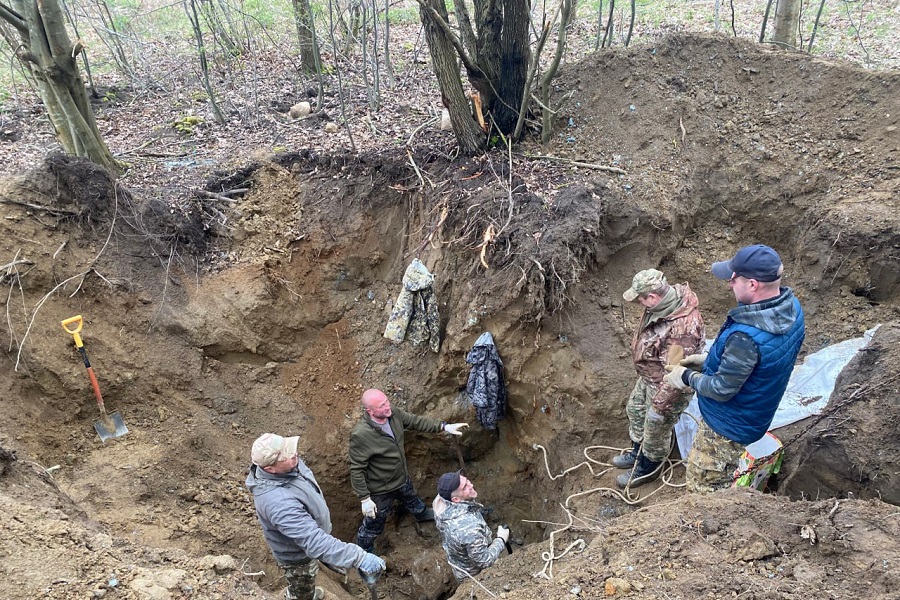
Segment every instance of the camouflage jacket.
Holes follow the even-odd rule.
[[[432,352],[438,352],[440,345],[439,316],[437,303],[433,289],[434,277],[418,259],[414,259],[408,267],[402,280],[403,286],[387,323],[383,337],[397,343],[407,339],[418,345],[428,342]]]
[[[653,406],[661,412],[666,412],[682,392],[663,382],[669,349],[674,345],[680,345],[684,350],[685,356],[702,352],[705,344],[705,327],[698,306],[698,299],[686,283],[673,286],[682,303],[670,314],[659,319],[652,319],[652,312],[645,310],[641,320],[641,325],[635,335],[632,345],[632,357],[637,374],[656,390],[652,400]]]
[[[471,501],[449,502],[436,495],[433,504],[436,526],[441,535],[442,544],[457,580],[461,581],[466,579],[468,575],[474,576],[493,564],[497,560],[505,546],[502,538],[494,538],[481,513],[482,505]]]

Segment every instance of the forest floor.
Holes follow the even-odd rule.
[[[439,108],[422,54],[397,57],[410,71],[385,101],[391,110],[351,119],[357,153],[349,150],[346,130],[324,131],[340,112],[334,95],[307,119],[291,120],[286,108],[305,97],[309,82],[285,75],[285,97],[251,111],[235,91],[235,121],[222,127],[206,121],[187,136],[170,126],[194,101],[189,91],[168,99],[119,91],[98,107],[101,126],[114,152],[131,166],[117,185],[86,163],[46,154],[51,145],[33,106],[6,111],[0,235],[7,299],[0,411],[0,595],[9,598],[278,598],[284,583],[262,540],[243,481],[253,438],[265,431],[301,436],[301,454],[316,473],[331,507],[336,536],[351,541],[360,514],[349,485],[345,446],[363,388],[380,386],[398,406],[437,418],[472,422],[460,449],[493,525],[511,523],[515,553],[455,591],[434,529],[399,514],[377,545],[390,567],[378,590],[390,598],[500,597],[518,599],[618,596],[641,599],[898,598],[900,563],[898,388],[900,249],[900,72],[775,50],[740,39],[679,33],[585,56],[564,65],[557,94],[572,94],[557,117],[557,133],[546,147],[529,143],[469,160],[454,157],[452,134],[438,129]],[[873,341],[841,375],[826,418],[775,432],[790,444],[775,495],[733,490],[704,497],[683,492],[683,468],[674,457],[667,481],[645,490],[636,504],[611,492],[613,473],[601,463],[628,443],[623,405],[635,379],[628,346],[640,312],[620,299],[636,270],[655,266],[697,291],[711,338],[735,299],[708,271],[709,265],[756,241],[778,248],[808,319],[803,356],[882,324]],[[416,255],[435,273],[443,339],[439,353],[381,338],[406,265]],[[492,331],[506,368],[510,409],[497,434],[482,429],[458,395],[467,378],[466,351],[482,331]],[[119,411],[131,431],[103,445],[90,426],[97,412],[81,359],[59,321],[77,314],[85,315],[84,340],[111,411]],[[442,435],[412,435],[406,446],[413,480],[427,501],[441,473],[459,467],[455,446]],[[332,597],[368,596],[358,579],[322,572],[318,579]],[[365,106],[363,86],[347,86],[353,106]]]

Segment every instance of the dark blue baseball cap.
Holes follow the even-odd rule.
[[[451,501],[453,492],[457,490],[460,486],[461,480],[461,470],[455,472],[443,474],[438,481],[438,494],[447,501]]]
[[[721,280],[729,280],[736,275],[762,282],[772,282],[777,280],[781,277],[783,269],[781,259],[775,250],[765,245],[758,244],[741,248],[731,260],[714,263],[711,268],[713,275]]]

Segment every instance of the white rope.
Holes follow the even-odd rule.
[[[556,535],[573,528],[574,518],[569,510],[570,502],[576,498],[596,493],[608,494],[616,497],[626,504],[634,506],[641,503],[666,487],[682,488],[686,484],[676,484],[671,482],[675,466],[681,465],[683,461],[673,461],[667,458],[658,468],[664,469],[660,477],[661,484],[648,494],[641,496],[632,495],[631,482],[625,487],[624,492],[617,489],[606,487],[598,487],[569,495],[561,506],[568,518],[568,524],[560,524],[543,521],[535,521],[523,520],[523,522],[542,523],[562,526],[550,533],[550,550],[543,552],[541,556],[544,563],[543,569],[532,576],[553,580],[553,562],[561,558],[574,549],[579,553],[584,551],[586,543],[581,537],[571,543],[560,553],[556,555],[555,542]],[[588,453],[592,450],[608,450],[623,453],[629,449],[598,445],[588,446],[583,449],[585,460],[555,475],[550,471],[547,449],[536,442],[532,449],[542,451],[547,475],[552,481],[560,478],[584,466],[588,468],[593,477],[601,477],[612,469],[613,465],[591,458]],[[585,523],[585,528],[591,531],[599,531],[599,529]],[[594,465],[605,467],[601,470],[595,471]]]

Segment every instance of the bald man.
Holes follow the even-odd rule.
[[[361,507],[364,517],[358,530],[356,544],[368,552],[373,552],[375,539],[382,533],[395,500],[400,501],[418,522],[434,520],[434,514],[431,509],[427,509],[417,493],[409,476],[404,449],[404,430],[409,429],[425,432],[445,432],[451,435],[462,436],[462,428],[467,427],[467,423],[449,424],[424,417],[413,415],[392,407],[390,401],[382,391],[373,388],[364,392],[361,399],[363,416],[351,432],[349,446],[351,486],[361,501]]]

